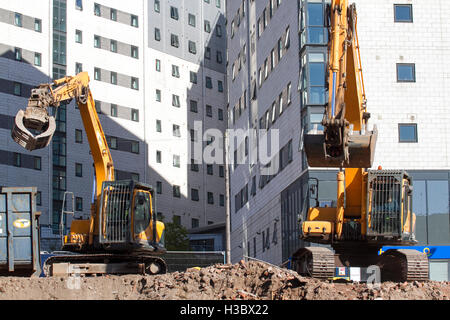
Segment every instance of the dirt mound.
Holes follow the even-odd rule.
[[[0,299],[22,300],[26,299],[43,300],[64,299],[68,300],[79,299],[136,300],[140,299],[165,300],[177,300],[181,299],[196,300],[237,300],[241,299],[250,300],[265,300],[269,299],[284,300],[317,300],[394,299],[398,300],[406,299],[448,300],[450,296],[450,282],[442,282],[384,283],[378,288],[369,286],[363,283],[334,283],[301,277],[295,272],[260,262],[253,261],[247,262],[242,261],[233,265],[217,265],[200,269],[192,268],[185,271],[155,276],[141,276],[137,275],[70,278],[53,277],[49,278],[32,278],[0,277]]]

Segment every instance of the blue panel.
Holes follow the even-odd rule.
[[[0,212],[6,212],[6,195],[4,194],[0,194]]]
[[[7,238],[5,237],[0,236],[0,264],[6,264],[7,262]]]
[[[30,212],[31,209],[30,206],[31,203],[30,194],[12,194],[12,208],[9,208],[17,213],[17,211],[22,212]]]
[[[380,253],[378,254],[385,252],[386,250],[393,249],[413,249],[421,252],[426,253],[429,259],[450,259],[450,246],[383,246]]]
[[[14,237],[22,236],[26,236],[30,237],[31,235],[31,229],[32,225],[30,217],[30,213],[29,212],[27,213],[15,213],[11,215],[13,216],[8,218],[12,219],[13,228],[13,233]]]
[[[32,249],[31,238],[29,237],[15,237],[14,240],[14,261],[17,262],[28,262],[32,265]]]

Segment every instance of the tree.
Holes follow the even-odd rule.
[[[165,246],[168,251],[189,251],[190,248],[187,229],[177,222],[172,217],[172,222],[165,223]]]

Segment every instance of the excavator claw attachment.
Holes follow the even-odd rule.
[[[39,107],[27,107],[25,111],[19,110],[16,116],[13,128],[11,134],[13,140],[24,148],[30,151],[38,149],[45,148],[50,143],[56,128],[56,123],[54,117],[48,115],[48,113],[46,109]],[[36,131],[36,134],[31,133]]]
[[[30,99],[28,101],[28,105],[25,111],[19,110],[16,115],[14,125],[11,132],[12,139],[24,148],[30,151],[38,149],[45,148],[50,142],[56,129],[56,119],[48,114],[48,107],[55,104],[54,103],[49,85],[42,85],[32,90]]]
[[[375,147],[378,133],[375,125],[372,131],[367,131],[363,134],[356,132],[348,135],[348,145],[343,147],[348,148],[348,154],[349,156],[347,161],[341,158],[334,158],[326,155],[325,146],[325,135],[319,131],[304,134],[303,142],[308,164],[311,167],[330,167],[353,168],[368,168],[372,167],[375,151]]]

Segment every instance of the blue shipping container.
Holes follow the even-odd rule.
[[[40,249],[38,226],[38,219],[39,215],[36,210],[36,204],[35,200],[37,191],[37,187],[0,187],[0,272],[2,275],[21,276],[39,276],[40,272]]]

